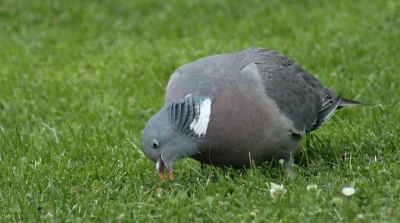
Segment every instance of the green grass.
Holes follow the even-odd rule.
[[[400,217],[400,136],[399,68],[400,54],[400,3],[396,1],[314,1],[310,0],[272,1],[185,0],[157,1],[100,0],[96,1],[0,0],[0,221],[109,222],[170,222],[174,221],[229,222],[397,222]],[[180,180],[176,183],[160,183],[152,161],[144,157],[141,148],[142,130],[147,120],[163,106],[164,92],[170,74],[181,65],[207,55],[239,51],[252,46],[260,46],[283,52],[321,80],[324,85],[337,91],[343,96],[364,102],[367,106],[338,111],[329,123],[307,137],[296,157],[298,177],[294,180],[285,178],[281,167],[270,163],[244,171],[224,170],[211,167],[201,170],[199,164],[189,159],[179,161],[175,167],[175,174]],[[270,197],[269,182],[283,183],[288,192],[274,199]],[[354,196],[347,198],[340,191],[345,185],[356,188]],[[316,184],[319,189],[307,191],[306,186]]]

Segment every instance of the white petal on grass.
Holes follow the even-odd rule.
[[[315,190],[319,187],[315,184],[311,184],[306,187],[307,191],[314,190]]]
[[[50,212],[49,212],[43,216],[45,217],[43,218],[52,218],[53,216],[54,215]]]
[[[120,221],[124,219],[125,215],[124,213],[121,213],[117,218],[118,221]]]
[[[355,189],[351,187],[345,187],[342,189],[342,193],[346,196],[349,197],[353,195],[355,193]]]
[[[280,184],[270,183],[270,194],[272,198],[274,198],[281,194],[287,193],[286,192],[286,190],[282,184]]]

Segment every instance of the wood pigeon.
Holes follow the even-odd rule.
[[[186,157],[190,157],[202,163],[219,167],[228,166],[239,168],[247,167],[253,163],[257,165],[269,160],[275,156],[285,161],[285,166],[289,171],[292,167],[294,153],[298,149],[305,134],[316,129],[329,120],[337,109],[348,106],[360,105],[363,103],[341,98],[331,89],[324,88],[316,78],[301,68],[289,58],[277,52],[270,50],[257,47],[235,53],[210,56],[184,65],[177,69],[171,76],[166,89],[165,106],[148,121],[143,133],[143,146],[144,154],[155,162],[161,180],[164,181],[164,165],[167,170],[170,179],[175,180],[172,171],[174,162]]]

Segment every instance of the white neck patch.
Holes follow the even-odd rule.
[[[202,135],[204,137],[206,134],[210,118],[211,110],[211,99],[207,98],[201,102],[200,106],[196,106],[195,109],[198,110],[199,114],[199,118],[196,120],[195,118],[190,125],[190,129],[194,131],[199,137],[199,139]]]

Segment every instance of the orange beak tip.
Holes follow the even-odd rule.
[[[169,178],[172,182],[173,181],[175,180],[175,179],[172,172],[170,172],[169,174],[168,172]]]
[[[165,179],[163,174],[159,174],[160,180],[163,182],[165,182]]]

